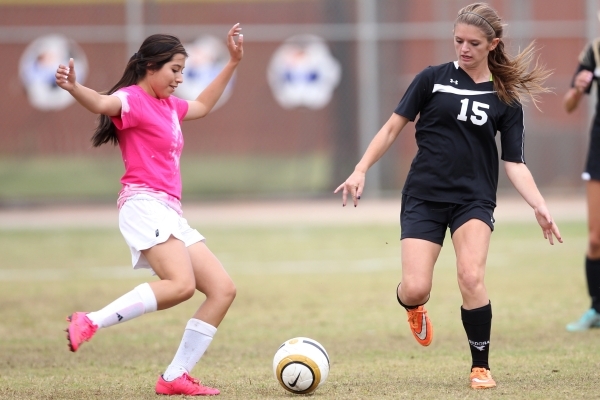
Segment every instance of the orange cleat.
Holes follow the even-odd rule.
[[[413,309],[407,309],[408,321],[413,335],[419,344],[423,346],[428,346],[432,341],[433,335],[433,331],[430,320],[423,305]]]
[[[474,389],[483,389],[492,388],[496,386],[496,382],[492,378],[490,370],[484,368],[480,368],[476,367],[471,370],[470,377],[471,387]]]

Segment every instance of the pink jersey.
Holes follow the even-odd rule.
[[[121,116],[111,118],[117,129],[117,135],[126,172],[121,179],[122,188],[119,194],[119,209],[127,199],[138,193],[144,193],[165,202],[181,214],[181,189],[180,158],[184,143],[180,123],[188,110],[188,102],[173,96],[165,99],[158,99],[149,95],[139,86],[134,85],[117,90],[113,95],[119,97],[122,103]]]

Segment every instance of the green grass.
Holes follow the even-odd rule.
[[[272,357],[282,341],[295,336],[309,336],[324,344],[331,357],[329,380],[310,397],[317,399],[393,399],[531,399],[598,398],[597,372],[600,368],[600,330],[574,334],[567,333],[563,326],[580,315],[589,305],[583,277],[583,256],[586,240],[584,222],[560,225],[566,243],[549,247],[534,224],[500,223],[492,237],[486,281],[493,305],[491,364],[498,388],[476,392],[468,387],[470,356],[460,318],[460,295],[457,287],[452,246],[448,240],[436,267],[432,297],[428,307],[436,333],[430,347],[422,349],[411,336],[403,312],[396,303],[394,291],[400,277],[398,227],[394,225],[327,226],[315,224],[261,227],[205,227],[200,229],[237,284],[238,296],[207,353],[192,373],[208,384],[221,388],[223,399],[294,399],[280,387],[272,375]],[[145,271],[130,271],[128,250],[116,229],[0,231],[0,399],[155,399],[153,383],[173,357],[187,320],[203,298],[200,294],[182,305],[103,330],[76,354],[67,351],[64,316],[74,310],[96,310],[142,281],[154,279]]]
[[[330,166],[326,156],[318,154],[298,155],[289,157],[273,156],[218,156],[183,154],[181,167],[185,199],[204,198],[220,198],[234,195],[261,196],[285,193],[289,195],[300,194],[304,196],[321,193],[325,190],[329,192]],[[5,158],[0,161],[0,203],[15,203],[72,201],[114,201],[120,188],[120,179],[124,172],[123,163],[119,155],[108,157],[36,157],[31,159],[17,158]]]

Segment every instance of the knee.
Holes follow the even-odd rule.
[[[472,269],[465,269],[458,273],[458,283],[460,288],[462,292],[466,292],[473,293],[477,291],[483,284],[483,276],[477,273]]]
[[[180,282],[175,282],[175,296],[179,302],[183,302],[192,298],[195,292],[195,286],[194,281],[182,281]]]
[[[588,248],[589,256],[594,259],[596,259],[600,258],[600,232],[596,233],[598,234],[590,234],[588,244]]]
[[[234,300],[237,294],[237,289],[234,283],[231,280],[224,284],[219,294],[223,301],[229,304],[231,304]]]
[[[406,281],[401,282],[400,290],[402,295],[401,300],[404,304],[412,306],[413,305],[423,304],[428,299],[431,288],[431,286],[424,283],[412,282]]]
[[[231,305],[235,298],[237,293],[237,290],[233,282],[229,278],[229,280],[221,282],[217,285],[210,288],[210,290],[203,292],[209,300],[228,306]]]

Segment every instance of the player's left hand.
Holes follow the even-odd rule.
[[[561,243],[563,242],[561,235],[557,226],[553,220],[546,206],[542,206],[535,209],[535,215],[538,223],[542,229],[545,239],[548,239],[550,244],[554,245],[553,236]]]
[[[227,37],[227,45],[230,55],[232,61],[238,62],[242,59],[243,55],[243,35],[241,32],[241,27],[239,23],[237,23],[229,30]],[[238,37],[237,44],[235,40],[236,35]]]

